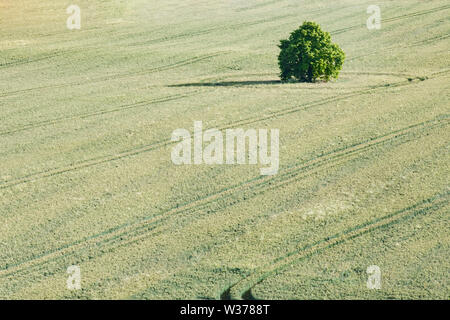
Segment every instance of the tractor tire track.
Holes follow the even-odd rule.
[[[352,61],[367,57],[372,56],[381,52],[389,52],[390,50],[397,49],[404,49],[435,43],[433,42],[438,42],[442,40],[448,39],[450,36],[450,34],[445,34],[447,35],[442,35],[433,37],[426,39],[414,42],[412,44],[400,46],[398,45],[391,46],[380,49],[375,50],[369,53],[351,57],[345,60],[348,61]]]
[[[135,46],[140,45],[161,43],[173,40],[175,40],[192,36],[202,35],[217,31],[221,31],[225,29],[231,29],[261,24],[262,23],[271,22],[290,17],[297,16],[294,14],[283,15],[274,17],[269,19],[263,19],[251,22],[244,22],[240,23],[230,26],[222,26],[214,27],[197,31],[187,32],[170,36],[162,37],[140,42],[130,43],[132,44],[125,44],[128,46]],[[17,61],[7,62],[2,64],[0,63],[0,68],[14,67],[13,66],[37,62],[66,54],[66,52],[57,52],[57,53],[44,56],[39,58],[31,59],[22,59]],[[85,47],[71,48],[79,52]],[[127,33],[125,38],[127,38],[131,35]],[[136,36],[136,33],[131,33],[132,36]],[[91,31],[95,29],[89,29],[85,31]],[[144,35],[148,32],[144,32],[140,35]],[[52,34],[51,36],[59,35],[57,34]],[[94,44],[93,48],[97,47]],[[162,27],[161,30],[165,30]],[[121,37],[125,37],[122,34]]]
[[[31,129],[43,127],[67,121],[78,119],[84,119],[111,113],[120,112],[126,110],[142,107],[148,106],[149,105],[173,101],[193,96],[199,93],[199,91],[194,91],[189,93],[183,94],[178,94],[147,100],[136,102],[131,104],[127,104],[116,107],[112,109],[108,109],[95,112],[77,114],[65,117],[62,117],[43,121],[32,123],[27,124],[21,127],[15,128],[0,132],[0,136],[7,135]]]
[[[148,69],[144,70],[138,70],[131,72],[122,73],[111,75],[103,76],[83,81],[77,81],[71,82],[52,85],[42,86],[0,93],[0,98],[17,94],[22,93],[26,93],[31,92],[36,90],[49,89],[53,89],[90,84],[125,78],[127,77],[139,75],[155,73],[169,70],[189,65],[209,59],[222,55],[230,53],[232,51],[224,51],[211,54],[206,54],[183,60],[162,66]]]
[[[195,214],[199,218],[199,211],[207,210],[208,214],[263,194],[269,191],[275,190],[298,180],[300,178],[305,178],[317,173],[318,170],[329,169],[346,163],[357,158],[366,151],[369,151],[375,147],[389,143],[394,143],[400,139],[408,136],[411,132],[405,132],[398,135],[391,139],[374,143],[356,150],[350,150],[342,154],[335,155],[314,164],[290,167],[288,171],[274,178],[259,183],[247,190],[233,190],[233,193],[227,194],[218,200],[214,199],[203,204],[196,206],[185,211],[177,211],[176,214]],[[154,234],[148,234],[149,228],[153,229],[169,218],[168,216],[164,216],[159,220],[131,231],[113,237],[103,244],[117,244],[117,247],[121,247],[140,241]],[[436,124],[426,129],[434,129],[444,127],[446,124]],[[219,200],[222,203],[216,208],[212,210],[211,205],[215,205]],[[412,138],[403,140],[401,143],[405,143],[412,140]],[[236,193],[241,194],[239,198],[236,198]],[[240,187],[247,186],[247,182],[240,186]],[[127,242],[123,240],[130,238]],[[109,252],[116,248],[114,246]]]
[[[182,83],[167,85],[168,88],[191,87],[228,87],[226,86],[241,87],[251,85],[255,88],[261,85],[263,86],[270,85],[283,85],[282,80],[260,80],[224,81],[225,80],[242,77],[276,75],[273,73],[263,73],[259,74],[249,73],[239,73],[241,74],[227,75],[223,75],[219,77],[211,77],[202,79],[198,82]],[[403,78],[419,78],[418,76],[405,73],[383,72],[357,71],[343,71],[339,74],[358,75],[381,76],[389,76]],[[359,88],[357,89],[370,88],[370,85],[362,85],[364,86],[352,87],[352,89]],[[323,87],[314,88],[310,87],[308,90],[316,89],[317,90],[323,90]]]
[[[180,83],[176,84],[168,85],[168,87],[203,87],[201,86],[210,87],[220,87],[222,82],[234,83],[229,79],[233,79],[245,77],[252,77],[273,76],[277,77],[278,73],[268,72],[263,73],[249,73],[229,74],[225,74],[218,77],[212,77],[204,78],[196,83]],[[409,77],[414,78],[418,78],[418,76],[406,73],[384,72],[357,71],[341,71],[340,74],[344,75],[346,74],[351,75],[355,74],[356,75],[383,76],[389,76],[401,78],[405,78]],[[352,87],[353,89],[357,88],[359,89],[368,88],[371,86],[365,85],[366,86]],[[277,81],[282,85],[281,81],[277,80],[265,80],[268,81],[272,81],[275,85]],[[323,90],[323,88],[317,88],[317,90]],[[236,82],[239,83],[239,80]]]
[[[158,228],[164,224],[171,216],[196,213],[206,209],[209,213],[237,203],[287,184],[298,179],[302,173],[306,176],[314,174],[317,169],[330,168],[353,159],[377,146],[398,141],[402,138],[410,136],[410,141],[416,135],[435,128],[448,125],[449,121],[448,117],[444,117],[409,126],[350,146],[338,149],[316,157],[308,161],[297,164],[283,170],[281,174],[270,177],[260,176],[214,193],[194,201],[180,204],[171,209],[142,219],[136,222],[132,222],[115,227],[66,245],[57,249],[40,254],[0,270],[0,278],[15,276],[21,273],[45,266],[50,262],[69,257],[77,252],[94,248],[103,254],[123,246],[131,244],[153,235],[155,230],[161,232]],[[210,205],[218,205],[217,209],[212,209]]]
[[[11,67],[38,62],[54,58],[55,57],[63,56],[66,52],[57,51],[57,52],[32,59],[22,59],[10,62],[2,63],[0,63],[0,69],[5,69]]]
[[[413,205],[398,211],[348,229],[342,232],[325,238],[314,243],[303,246],[277,259],[253,272],[248,273],[246,277],[236,282],[222,292],[219,298],[223,300],[242,299],[254,300],[255,298],[251,292],[252,289],[269,277],[277,274],[286,268],[314,255],[341,244],[377,230],[387,228],[419,215],[428,214],[448,206],[450,193],[447,189],[447,191],[421,201]]]
[[[408,14],[403,15],[389,18],[382,18],[382,23],[387,23],[410,18],[429,14],[442,11],[445,10],[450,9],[450,5],[445,5],[443,6],[434,8],[426,10],[419,11]],[[330,32],[331,35],[336,35],[341,34],[345,32],[357,29],[366,26],[366,24],[357,24],[359,25],[355,25],[335,30]]]
[[[268,23],[284,19],[285,18],[294,17],[298,15],[291,13],[270,18],[262,19],[250,22],[244,22],[232,25],[225,25],[214,27],[209,28],[198,31],[185,32],[169,36],[158,38],[153,39],[145,41],[128,44],[130,46],[140,46],[144,45],[157,44],[189,37],[199,36],[208,34],[213,32],[220,31],[231,30],[244,27],[253,26],[265,23]]]
[[[417,77],[417,75],[413,75],[406,73],[385,72],[381,72],[357,71],[344,71],[340,73],[342,74],[346,74],[353,75],[351,74],[358,75],[363,75],[382,76],[390,76],[403,78],[410,77]]]
[[[270,0],[270,1],[259,3],[245,7],[234,9],[235,12],[241,12],[258,9],[264,7],[269,6],[273,4],[278,4],[284,1],[276,0]],[[308,12],[309,14],[313,12]]]
[[[444,34],[446,35],[442,35],[433,37],[423,40],[414,42],[412,45],[408,46],[409,47],[417,46],[418,45],[429,44],[435,42],[436,42],[447,39],[450,37],[450,34]]]
[[[60,175],[66,173],[80,170],[85,168],[103,164],[138,155],[174,144],[170,139],[166,139],[153,143],[114,154],[105,156],[101,156],[78,162],[63,168],[53,168],[30,174],[0,184],[0,190],[9,188],[29,182]],[[260,122],[275,119],[287,115],[329,103],[337,102],[341,100],[350,98],[373,92],[377,90],[389,88],[396,88],[405,86],[422,81],[419,79],[413,79],[410,81],[402,81],[393,83],[374,86],[368,89],[358,90],[350,93],[323,99],[303,105],[284,109],[274,113],[260,117],[251,118],[240,120],[218,128],[219,130],[223,130],[252,124]],[[440,76],[449,72],[450,69],[425,77],[429,80],[435,76]]]
[[[131,73],[118,74],[111,76],[105,76],[82,82],[78,81],[76,82],[54,85],[42,86],[19,90],[0,93],[0,98],[21,93],[25,93],[36,90],[61,88],[69,86],[76,86],[90,83],[94,83],[126,77],[137,74],[158,72],[167,70],[197,62],[209,58],[207,57],[198,57],[190,59],[158,68],[151,69],[144,71],[138,71]],[[211,28],[209,29],[191,33],[184,33],[172,36],[155,39],[146,42],[130,44],[131,45],[136,45],[149,44],[167,41],[190,36],[202,35],[205,34],[220,30],[224,30],[224,26]],[[390,22],[410,18],[449,9],[450,5],[448,5],[421,11],[413,13],[395,17],[383,19],[383,22]],[[257,25],[263,23],[279,20],[284,18],[297,16],[297,14],[288,14],[286,15],[279,16],[269,19],[264,19],[248,23],[244,23],[233,25],[225,29],[241,28],[239,27]],[[332,35],[339,34],[365,26],[364,24],[347,27],[329,32]],[[188,61],[193,59],[193,62]]]

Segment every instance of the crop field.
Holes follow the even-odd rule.
[[[381,29],[369,30],[367,26],[369,0],[313,1],[287,0],[102,0],[0,0],[0,299],[450,299],[450,156],[450,2],[443,0],[379,0]],[[173,132],[181,127],[193,133],[195,121],[202,121],[204,129],[279,129],[279,171],[273,175],[260,175],[261,164],[209,164],[175,165],[171,159]],[[279,81],[278,44],[305,21],[316,21],[347,54],[339,79],[330,82],[304,83]],[[66,8],[73,3],[81,8],[81,29],[68,30]],[[69,266],[78,266],[81,273],[81,289],[68,290]],[[368,288],[368,266],[377,266],[381,273],[381,288]]]

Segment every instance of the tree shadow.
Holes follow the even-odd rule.
[[[208,82],[190,83],[171,85],[167,86],[170,87],[219,87],[221,86],[226,87],[230,87],[234,86],[238,87],[240,86],[261,85],[267,85],[280,84],[283,82],[280,80],[264,80],[260,81],[236,81],[214,82]]]

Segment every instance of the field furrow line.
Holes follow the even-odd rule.
[[[142,240],[153,235],[150,231],[154,229],[156,223],[159,226],[172,215],[186,215],[195,214],[199,218],[199,211],[206,210],[208,214],[219,211],[219,210],[253,198],[257,196],[284,186],[294,182],[301,178],[305,178],[317,173],[325,169],[330,169],[356,159],[361,155],[377,146],[389,143],[405,143],[413,139],[408,139],[398,140],[408,136],[409,132],[403,132],[390,139],[373,143],[355,150],[350,150],[310,164],[291,167],[285,172],[274,178],[266,180],[251,186],[246,182],[238,188],[229,189],[225,190],[233,192],[219,194],[220,198],[215,198],[185,210],[178,211],[168,216],[164,216],[153,223],[146,224],[139,227],[132,231],[123,233],[113,237],[102,244],[116,244],[117,247],[122,247]],[[426,129],[441,128],[444,124],[437,124]],[[108,252],[116,248],[112,247]]]
[[[270,1],[259,3],[245,7],[239,8],[234,10],[234,11],[239,12],[251,10],[257,9],[263,7],[269,6],[273,4],[278,4],[283,1],[277,0],[270,0]],[[311,13],[310,11],[309,13]]]
[[[448,206],[450,193],[448,190],[421,201],[411,206],[387,215],[359,225],[346,230],[340,233],[325,238],[314,243],[302,246],[286,255],[275,260],[259,269],[249,273],[247,276],[235,283],[220,293],[220,299],[226,300],[235,299],[255,299],[251,292],[254,287],[269,277],[273,276],[287,268],[315,254],[317,254],[353,239],[380,229],[388,228],[396,224],[419,215],[428,214]]]
[[[199,62],[216,57],[222,55],[230,53],[232,51],[222,51],[214,53],[201,55],[186,59],[162,66],[152,68],[144,70],[137,70],[132,72],[120,73],[112,75],[103,76],[83,81],[77,81],[44,86],[34,87],[31,88],[18,90],[0,93],[0,98],[21,93],[25,93],[37,90],[48,89],[54,89],[72,86],[77,86],[96,83],[125,78],[127,77],[139,75],[155,73],[163,71],[171,70],[177,68],[190,65]]]
[[[99,111],[87,113],[82,113],[69,116],[63,117],[32,123],[27,124],[20,127],[8,129],[9,130],[0,132],[0,136],[25,131],[30,129],[39,128],[63,122],[71,120],[82,119],[108,114],[141,107],[161,103],[173,101],[193,96],[199,93],[199,91],[188,92],[190,93],[170,95],[164,97],[141,101],[130,104],[121,105],[112,109],[107,109]]]
[[[410,18],[424,15],[442,11],[445,10],[450,9],[450,5],[445,5],[443,6],[434,8],[426,10],[419,11],[412,13],[393,17],[389,18],[384,18],[382,19],[382,23],[392,22],[396,21]],[[359,24],[335,30],[330,32],[331,35],[336,35],[359,28],[364,27],[367,25],[365,24]]]
[[[445,116],[436,119],[409,126],[377,137],[320,155],[308,161],[297,164],[282,170],[281,174],[272,177],[260,176],[214,193],[194,201],[181,204],[169,210],[142,219],[136,222],[132,222],[109,229],[103,232],[66,245],[60,248],[35,256],[6,268],[0,269],[0,278],[16,275],[55,260],[60,259],[84,249],[96,248],[101,249],[102,253],[106,252],[105,245],[114,245],[113,249],[117,246],[123,246],[150,236],[154,230],[173,215],[188,214],[207,209],[212,212],[211,205],[219,205],[219,209],[225,206],[229,206],[286,184],[297,179],[301,173],[314,174],[313,170],[335,166],[341,162],[346,162],[345,158],[355,158],[360,154],[381,144],[393,143],[401,138],[422,133],[426,130],[448,125],[450,120]],[[229,198],[231,201],[226,202]]]
[[[346,58],[346,61],[351,61],[356,60],[367,57],[372,56],[381,52],[388,52],[391,50],[400,48],[405,49],[417,46],[425,45],[444,40],[450,37],[450,34],[445,34],[447,35],[443,35],[430,38],[414,42],[411,44],[400,46],[398,44],[380,49],[375,50],[369,53],[351,57]]]
[[[52,54],[45,55],[40,57],[37,57],[33,59],[23,59],[4,63],[0,63],[0,69],[4,69],[10,67],[38,62],[42,61],[56,57],[61,56],[65,54],[65,52],[64,52],[59,51]]]
[[[32,91],[46,89],[55,89],[70,86],[76,86],[91,83],[101,82],[144,73],[151,73],[163,71],[186,65],[210,58],[221,53],[217,53],[214,55],[194,58],[184,61],[157,68],[150,69],[145,71],[138,71],[131,73],[118,74],[110,76],[106,76],[93,79],[82,82],[80,81],[54,85],[42,86],[19,90],[0,93],[0,98],[21,93],[26,93]],[[383,19],[383,22],[390,22],[431,13],[442,11],[450,8],[450,4],[432,9],[420,11],[413,13],[395,17]],[[279,16],[269,19],[264,19],[252,22],[238,24],[226,28],[230,29],[245,26],[257,25],[263,23],[274,21],[284,18],[295,16],[297,14],[289,14],[287,15]],[[197,34],[191,33],[182,33],[184,34],[176,35],[171,37],[151,40],[141,44],[149,44],[147,43],[166,41],[172,39],[180,38]],[[335,35],[358,28],[366,25],[362,24],[348,27],[336,30],[330,32],[330,34]],[[199,35],[209,33],[218,30],[223,30],[225,27],[220,27],[214,28],[197,32]]]
[[[138,155],[173,144],[170,139],[166,139],[143,146],[120,152],[112,155],[102,156],[81,161],[62,168],[53,168],[23,176],[22,177],[7,181],[0,184],[0,190],[10,188],[22,184],[59,175],[70,172],[127,158]],[[402,81],[393,83],[374,86],[368,89],[358,90],[345,94],[323,99],[303,105],[288,108],[263,116],[245,119],[230,123],[218,128],[220,130],[228,129],[274,119],[287,115],[329,103],[337,102],[341,100],[350,98],[373,92],[380,89],[395,88],[409,85],[422,81],[418,79],[413,79],[410,81]],[[450,70],[447,70],[437,73],[425,78],[428,79],[448,73]]]
[[[444,35],[436,36],[434,37],[419,41],[413,43],[412,45],[408,46],[409,47],[425,44],[433,43],[434,42],[444,40],[449,38],[450,36],[450,34],[446,34]]]
[[[197,31],[186,32],[169,36],[153,39],[145,41],[128,44],[130,46],[137,46],[153,44],[157,44],[169,41],[181,39],[188,37],[192,37],[196,36],[205,35],[213,32],[218,31],[230,30],[243,27],[252,26],[270,22],[277,21],[282,19],[296,16],[296,14],[287,14],[283,15],[277,16],[267,19],[262,19],[255,21],[248,22],[244,22],[232,25],[224,25],[201,30]]]
[[[252,26],[275,21],[287,18],[296,17],[299,15],[297,14],[288,14],[284,15],[278,16],[268,19],[263,19],[255,21],[249,22],[245,22],[237,24],[230,26],[224,26],[214,27],[198,31],[187,32],[165,37],[158,38],[145,41],[137,42],[129,44],[129,46],[139,46],[144,45],[157,44],[169,41],[181,39],[188,37],[200,36],[203,35],[218,31],[230,30],[243,27]],[[425,10],[412,13],[400,16],[384,19],[383,18],[383,22],[389,22],[427,14],[444,10],[450,8],[450,6],[442,6],[433,9]],[[340,29],[330,32],[332,34],[338,34],[355,29],[366,25],[360,24],[362,25],[356,25]],[[321,9],[310,12],[310,13],[314,13],[324,11]]]

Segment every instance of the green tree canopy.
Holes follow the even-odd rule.
[[[331,37],[329,33],[322,31],[319,25],[313,22],[305,22],[298,29],[291,33],[289,39],[285,40],[281,40],[279,47],[281,51],[278,58],[281,71],[280,77],[282,81],[286,81],[292,78],[294,78],[302,82],[314,82],[318,80],[328,81],[332,78],[337,79],[345,58],[345,54],[339,46],[331,42]]]

